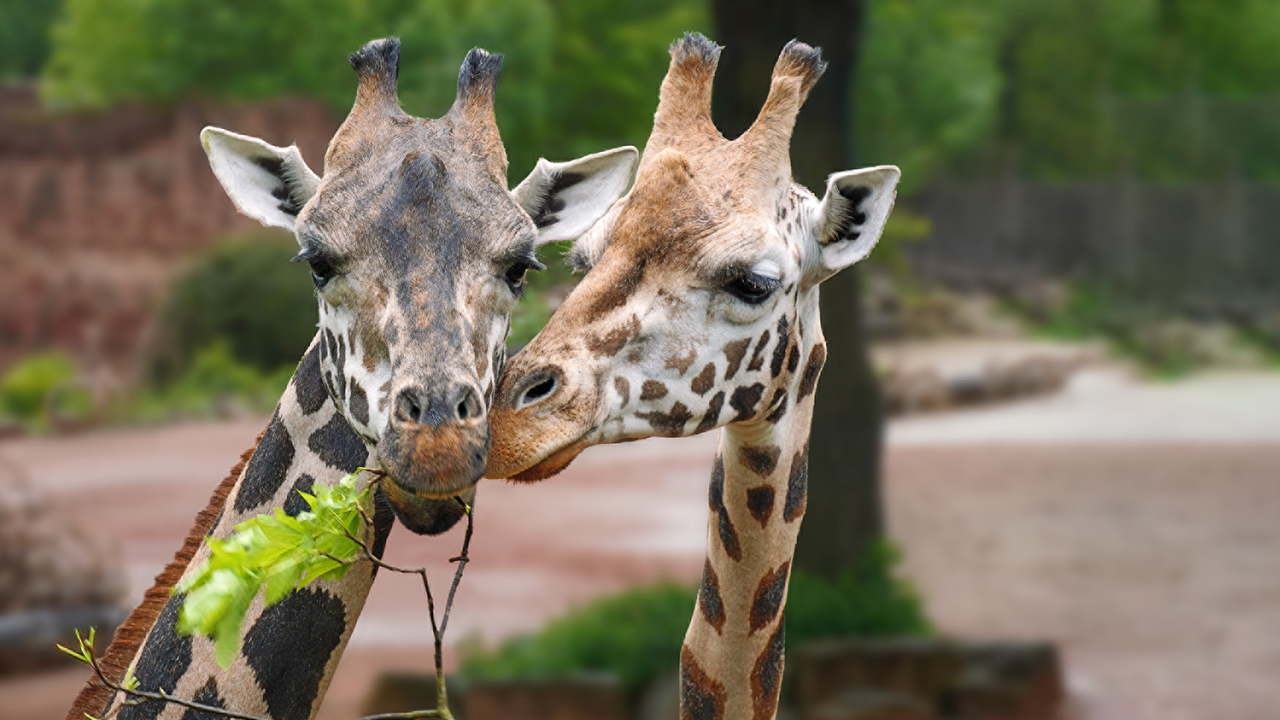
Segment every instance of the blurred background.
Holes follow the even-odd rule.
[[[450,107],[462,56],[475,45],[506,55],[496,108],[515,184],[542,155],[559,161],[622,144],[644,145],[672,40],[696,30],[725,45],[713,102],[717,124],[732,138],[755,117],[779,48],[793,36],[822,48],[831,65],[802,114],[792,146],[795,177],[821,195],[827,173],[879,163],[903,168],[898,207],[874,258],[823,286],[823,323],[831,349],[816,408],[809,506],[788,604],[788,675],[781,718],[1272,719],[1280,702],[1280,266],[1280,0],[265,0],[0,0],[0,315],[0,718],[61,718],[86,675],[49,650],[72,627],[112,627],[174,552],[216,482],[261,429],[313,332],[316,301],[291,239],[238,216],[210,172],[196,136],[209,123],[300,149],[314,169],[355,94],[346,55],[374,37],[401,37],[400,99],[407,112],[434,118]],[[448,660],[476,719],[534,698],[566,717],[673,718],[675,664],[703,561],[706,483],[716,441],[710,436],[593,449],[558,479],[533,487],[484,484],[470,569],[459,593]],[[374,590],[320,717],[336,719],[421,704],[431,636],[414,580],[385,576]],[[576,282],[554,246],[513,319],[512,352],[532,338]],[[397,532],[388,559],[447,575],[458,533],[431,541]]]

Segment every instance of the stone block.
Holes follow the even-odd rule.
[[[606,674],[584,674],[572,676],[540,679],[472,682],[465,689],[466,720],[628,720],[626,696],[620,681],[614,676]]]

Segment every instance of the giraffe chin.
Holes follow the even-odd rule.
[[[557,451],[546,457],[533,466],[511,476],[507,479],[513,482],[535,482],[547,479],[561,472],[588,447],[589,443],[580,441]]]
[[[420,535],[437,535],[447,531],[465,516],[465,510],[455,497],[459,497],[470,506],[474,504],[476,489],[474,484],[455,493],[444,497],[428,497],[403,487],[390,476],[385,476],[379,486],[382,494],[388,501],[400,522],[410,531]]]

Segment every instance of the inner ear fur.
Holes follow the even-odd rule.
[[[896,166],[879,166],[833,174],[828,179],[827,191],[818,209],[814,224],[819,255],[817,276],[813,281],[819,282],[866,257],[881,237],[896,198],[896,189],[901,173]]]
[[[541,158],[533,171],[511,193],[539,228],[538,245],[577,238],[594,225],[629,187],[639,152],[632,146],[612,149],[559,164]]]
[[[320,179],[306,164],[296,146],[280,148],[254,137],[242,135],[214,127],[206,127],[200,134],[201,143],[209,159],[213,172],[239,211],[267,226],[294,230],[297,216],[306,203],[316,192]]]

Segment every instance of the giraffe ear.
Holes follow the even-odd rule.
[[[320,179],[306,164],[296,146],[284,148],[273,146],[259,139],[234,133],[216,127],[206,127],[199,136],[215,175],[240,212],[267,226],[278,227],[293,231],[297,215],[306,203],[316,192]]]
[[[605,151],[563,163],[554,163],[541,158],[531,173],[511,193],[539,228],[538,244],[576,239],[590,228],[629,187],[639,152],[633,147],[628,146]]]
[[[832,174],[829,179],[826,193],[812,225],[816,230],[818,262],[814,263],[810,282],[819,282],[866,257],[879,240],[895,201],[896,189],[901,173],[896,166],[880,166]]]

